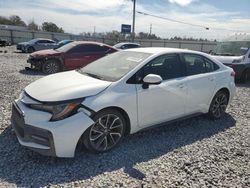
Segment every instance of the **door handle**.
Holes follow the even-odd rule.
[[[182,83],[180,84],[178,84],[177,87],[182,88],[180,89],[184,88],[185,85]]]
[[[90,58],[90,56],[85,56],[86,58]]]
[[[211,81],[214,81],[215,79],[215,77],[214,77],[207,78]]]

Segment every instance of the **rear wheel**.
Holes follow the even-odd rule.
[[[220,92],[217,92],[212,101],[210,105],[209,111],[208,114],[211,119],[220,119],[224,114],[228,104],[228,99],[229,101],[227,93],[222,91],[218,91]]]
[[[51,59],[49,60],[47,60],[42,66],[42,71],[46,74],[51,74],[56,73],[61,71],[61,67],[59,62],[57,60]]]
[[[107,109],[98,113],[93,118],[95,122],[92,126],[87,129],[83,136],[83,143],[86,148],[91,151],[96,153],[100,153],[105,152],[113,148],[119,144],[124,137],[126,122],[124,118],[121,113],[115,110],[111,109]]]

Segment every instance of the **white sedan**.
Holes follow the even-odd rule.
[[[227,106],[231,101],[235,93],[234,78],[235,74],[231,68],[225,66],[205,53],[179,49],[163,48],[138,48],[114,53],[98,60],[79,70],[59,73],[42,78],[28,85],[13,104],[11,122],[20,144],[45,155],[60,157],[73,157],[77,146],[82,145],[92,152],[105,152],[117,146],[127,134],[131,134],[148,127],[201,114],[206,114],[213,119],[219,119],[224,113]]]

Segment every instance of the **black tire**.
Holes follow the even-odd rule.
[[[246,69],[242,74],[241,79],[240,78],[241,83],[245,83],[250,80],[250,69]]]
[[[218,91],[220,92],[217,92],[212,101],[210,105],[209,111],[208,114],[209,118],[214,119],[212,120],[220,119],[225,113],[228,103],[229,97],[227,93],[223,91]]]
[[[46,61],[45,61],[42,66],[42,69],[43,73],[47,74],[51,74],[59,72],[62,70],[61,65],[59,61],[54,59],[50,59]]]
[[[34,47],[28,47],[27,52],[29,53],[33,53],[35,51]]]
[[[118,145],[123,139],[125,134],[126,124],[126,123],[125,119],[121,113],[116,110],[111,109],[107,109],[99,112],[93,117],[94,122],[95,122],[92,126],[87,129],[83,135],[82,140],[83,145],[91,152],[96,153],[101,153],[106,152],[112,149]]]

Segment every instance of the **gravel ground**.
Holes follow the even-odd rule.
[[[24,87],[33,81],[44,76],[38,73],[24,70],[27,54],[13,53],[14,46],[5,48],[0,48],[0,51],[7,50],[7,53],[0,53],[0,132],[0,187],[105,187],[224,187],[250,187],[250,102],[249,98],[250,90],[250,84],[240,85],[237,86],[237,95],[227,110],[227,113],[222,120],[212,121],[203,116],[138,133],[127,137],[119,147],[105,154],[91,154],[87,152],[78,152],[75,158],[71,159],[56,159],[42,156],[20,146],[13,132],[10,128],[11,103],[19,94]]]

